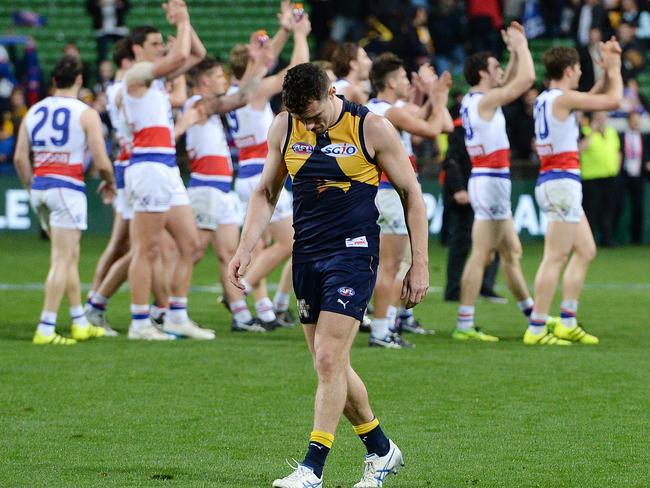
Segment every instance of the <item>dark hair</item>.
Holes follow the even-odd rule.
[[[573,48],[560,46],[558,47],[553,47],[544,52],[543,57],[543,62],[546,72],[546,77],[552,80],[560,80],[563,76],[566,68],[579,64],[580,60],[577,50]]]
[[[282,95],[282,99],[285,106],[289,112],[302,115],[312,101],[325,99],[330,85],[329,80],[325,71],[321,68],[312,63],[302,63],[292,68],[287,72],[283,82]]]
[[[52,78],[57,89],[62,89],[69,88],[74,85],[77,76],[82,75],[82,65],[79,59],[70,55],[64,55],[59,60],[53,70],[52,74]]]
[[[115,43],[113,47],[113,61],[117,68],[122,68],[120,67],[124,59],[133,61],[134,57],[129,39],[125,38],[122,38]]]
[[[464,76],[467,82],[471,86],[476,86],[480,81],[480,71],[488,71],[488,59],[495,56],[490,52],[483,51],[472,55],[466,58],[464,65]]]
[[[359,47],[356,43],[346,42],[336,48],[332,56],[333,72],[339,78],[347,76],[350,71],[350,62],[356,60],[357,60]]]
[[[244,44],[236,44],[231,50],[229,54],[229,63],[233,76],[237,79],[241,79],[246,71],[246,68],[250,58],[248,51],[248,47]]]
[[[370,79],[373,86],[377,92],[382,91],[386,88],[386,80],[390,74],[404,67],[404,63],[403,60],[393,53],[389,52],[385,52],[376,57],[372,64],[370,75]]]
[[[144,26],[139,26],[132,29],[128,38],[131,46],[136,45],[143,46],[145,42],[148,35],[152,33],[161,33],[158,29],[152,26],[146,25],[142,25]]]
[[[223,65],[221,59],[208,56],[206,56],[200,63],[195,66],[188,72],[188,76],[190,84],[195,87],[199,85],[199,77],[212,69]]]

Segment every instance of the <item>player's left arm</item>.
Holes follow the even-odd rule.
[[[392,124],[387,119],[371,114],[367,114],[364,124],[364,138],[367,143],[369,151],[374,152],[376,160],[381,168],[386,174],[400,196],[405,213],[412,251],[412,265],[404,280],[402,291],[402,298],[408,298],[407,307],[412,307],[421,302],[428,290],[429,282],[428,259],[428,221],[423,196],[414,172],[406,169],[411,167],[406,153]]]
[[[14,165],[22,184],[25,189],[29,189],[31,186],[33,175],[30,154],[30,144],[26,124],[26,118],[25,116],[20,127],[14,155]]]
[[[228,274],[232,284],[244,291],[244,286],[239,279],[244,275],[251,260],[251,253],[259,241],[270,220],[288,173],[286,165],[283,158],[282,149],[287,132],[288,116],[287,112],[281,112],[274,120],[269,130],[267,139],[268,143],[268,151],[260,182],[252,193],[248,204],[247,211],[239,245],[236,252],[229,265]]]
[[[87,137],[88,145],[93,161],[93,166],[97,171],[100,177],[104,181],[99,185],[98,191],[102,196],[103,203],[110,203],[116,193],[114,175],[112,165],[107,153],[100,119],[99,115],[95,109],[88,108],[81,114],[80,121],[82,129],[85,131]]]

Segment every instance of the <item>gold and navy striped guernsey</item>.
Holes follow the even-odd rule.
[[[311,261],[342,253],[351,253],[378,256],[379,242],[378,212],[375,205],[375,198],[379,182],[380,169],[365,147],[363,133],[363,123],[368,112],[366,108],[343,99],[343,109],[337,122],[320,136],[308,130],[303,123],[289,116],[287,136],[283,150],[285,162],[292,180],[295,236],[293,254],[295,262]]]

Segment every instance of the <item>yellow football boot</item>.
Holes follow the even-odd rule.
[[[557,337],[551,332],[549,330],[546,326],[541,334],[533,334],[528,328],[526,331],[523,338],[524,345],[551,345],[564,346],[571,345],[571,341],[564,340]]]
[[[498,342],[500,338],[486,334],[477,328],[474,327],[466,331],[456,328],[452,331],[452,338],[463,341],[470,341],[493,342]]]
[[[74,339],[68,338],[60,335],[55,332],[49,335],[45,335],[37,330],[34,335],[32,340],[33,344],[40,345],[73,345],[78,342]]]
[[[560,339],[588,345],[595,345],[599,343],[599,339],[595,336],[588,333],[578,324],[572,327],[568,327],[563,324],[560,319],[554,317],[553,334]]]
[[[71,329],[71,334],[73,338],[78,341],[84,341],[93,338],[105,337],[106,333],[104,328],[95,326],[90,324],[84,326],[72,324]]]

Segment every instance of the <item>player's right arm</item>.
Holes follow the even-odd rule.
[[[268,137],[268,152],[259,184],[252,193],[248,204],[246,216],[238,248],[229,265],[229,278],[232,284],[244,291],[240,278],[244,275],[251,260],[251,253],[261,237],[270,220],[288,173],[286,165],[283,158],[282,149],[287,132],[287,125],[289,121],[287,112],[281,112],[274,120],[269,130]]]
[[[33,175],[30,157],[30,143],[26,125],[26,117],[24,117],[19,130],[14,156],[14,165],[22,184],[25,189],[30,189]]]
[[[88,108],[81,114],[80,123],[87,136],[88,145],[93,161],[93,166],[103,181],[97,191],[101,193],[104,203],[109,203],[116,194],[113,168],[107,153],[100,118],[96,110]]]
[[[491,120],[497,108],[507,104],[519,98],[535,82],[535,73],[533,60],[531,55],[523,29],[519,24],[513,22],[510,27],[506,30],[510,44],[510,48],[516,57],[516,64],[512,79],[502,86],[489,91],[482,97],[478,107],[480,116],[485,120]]]
[[[605,71],[606,83],[601,93],[581,92],[570,90],[557,97],[553,104],[553,115],[560,120],[565,120],[573,110],[594,111],[613,110],[619,107],[623,96],[623,84],[621,72],[621,48],[617,41],[613,38],[602,45],[601,49],[602,55],[602,66]]]

